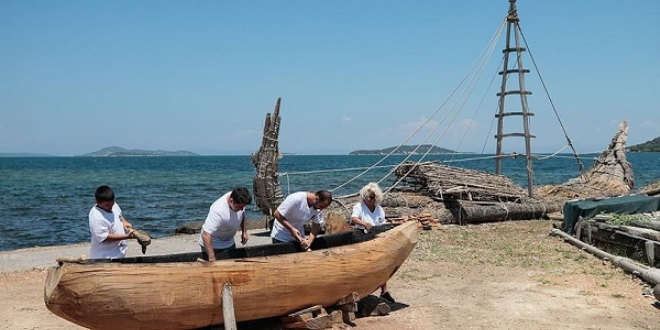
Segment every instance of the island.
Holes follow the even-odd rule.
[[[628,149],[629,152],[660,152],[660,137],[659,137],[647,142],[631,146]]]
[[[134,149],[128,150],[121,147],[113,146],[111,147],[107,147],[94,152],[89,153],[77,156],[84,157],[120,157],[143,156],[197,156],[199,155],[188,151],[174,151],[154,150],[156,151],[148,150]]]
[[[398,148],[393,154],[399,155],[418,154],[426,154],[428,151],[428,154],[445,154],[458,153],[458,152],[451,150],[432,145],[426,144],[421,144],[416,151],[417,145],[404,145]],[[375,150],[358,150],[350,152],[349,155],[377,155],[390,154],[397,147],[390,147],[385,149]]]

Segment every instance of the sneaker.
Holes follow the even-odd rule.
[[[384,299],[385,300],[389,303],[395,303],[395,301],[392,296],[391,296],[389,292],[383,292],[385,293],[381,293],[380,298]]]

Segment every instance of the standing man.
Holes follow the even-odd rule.
[[[121,208],[115,202],[115,197],[113,189],[105,184],[97,188],[95,192],[96,205],[91,208],[88,216],[89,220],[89,227],[91,235],[90,258],[95,259],[108,259],[121,258],[125,257],[128,244],[126,240],[134,238],[133,227],[123,216]]]
[[[248,236],[245,219],[244,208],[253,201],[246,187],[238,187],[225,194],[214,202],[211,206],[207,217],[202,227],[199,242],[202,252],[202,259],[210,261],[216,261],[216,256],[226,250],[236,248],[234,237],[239,228],[242,230],[241,244],[246,244],[248,240]]]
[[[274,220],[271,236],[273,243],[284,242],[299,242],[303,250],[308,250],[320,230],[320,226],[321,220],[319,216],[320,212],[331,204],[332,200],[332,195],[330,191],[324,190],[320,190],[315,193],[311,192],[297,192],[287,196],[283,202],[278,207],[274,213],[275,222]],[[312,226],[309,237],[305,237],[304,226],[306,222],[312,220]]]

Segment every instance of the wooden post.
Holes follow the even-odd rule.
[[[223,285],[222,296],[222,306],[224,325],[224,330],[237,330],[237,327],[235,317],[234,308],[233,295],[230,282]]]

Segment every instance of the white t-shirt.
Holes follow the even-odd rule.
[[[107,212],[96,205],[90,209],[89,216],[89,227],[91,235],[90,258],[95,259],[122,258],[125,256],[128,244],[127,240],[111,241],[105,241],[110,233],[117,234],[126,234],[121,218],[122,212],[117,203],[114,203],[111,212]]]
[[[277,210],[281,215],[285,217],[290,224],[299,231],[302,237],[305,237],[304,226],[310,219],[314,223],[321,224],[322,220],[319,214],[321,212],[313,207],[308,206],[307,197],[307,192],[296,192],[286,197],[284,201],[278,206]],[[285,227],[276,219],[274,222],[271,233],[271,237],[280,241],[291,242],[296,242],[297,240],[286,227]]]
[[[363,221],[372,225],[373,226],[379,226],[384,224],[385,220],[385,213],[383,209],[379,204],[375,206],[374,212],[371,212],[366,204],[362,201],[354,205],[352,213],[351,218],[356,217]],[[355,225],[355,227],[361,229],[365,229],[360,225]]]
[[[218,199],[211,205],[208,215],[202,227],[202,231],[200,234],[199,243],[201,247],[204,247],[202,232],[206,232],[211,234],[213,249],[226,249],[235,244],[234,236],[240,227],[244,214],[244,210],[237,211],[233,211],[230,206],[228,201],[231,191]]]

